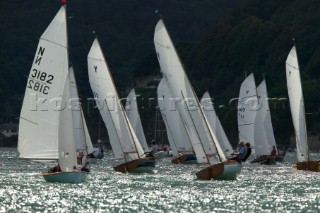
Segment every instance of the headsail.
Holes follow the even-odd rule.
[[[261,123],[263,128],[262,128],[264,133],[262,133],[256,132],[258,133],[258,137],[255,141],[256,143],[256,147],[258,147],[257,143],[261,142],[265,143],[260,153],[259,153],[256,148],[256,154],[257,156],[262,155],[270,155],[270,154],[274,145],[277,150],[271,119],[269,104],[268,96],[267,91],[266,82],[264,79],[257,88],[257,91],[261,108],[257,113],[256,117],[258,118]],[[262,138],[262,135],[264,135],[264,138]]]
[[[179,111],[176,109],[175,102],[171,94],[165,79],[163,77],[158,86],[157,90],[158,100],[158,104],[161,114],[163,120],[166,126],[167,135],[169,140],[170,146],[173,152],[173,156],[178,156],[179,153],[189,153],[193,152],[192,145],[188,133],[184,124],[181,118]]]
[[[126,113],[131,124],[142,147],[144,152],[148,152],[151,150],[150,149],[147,144],[141,121],[139,113],[138,108],[135,90],[133,89],[132,89],[127,97],[126,102],[126,108],[125,106]]]
[[[231,156],[232,152],[233,154],[233,149],[227,137],[218,117],[214,109],[211,97],[210,96],[208,91],[206,91],[203,96],[200,102],[207,119],[211,127],[215,134],[220,145],[226,156]]]
[[[71,96],[69,102],[72,108],[73,118],[73,125],[75,134],[76,148],[78,150],[84,150],[88,154],[93,152],[93,147],[92,143],[86,123],[84,115],[82,109],[80,101],[76,83],[73,66],[72,68],[72,65],[69,69],[70,88]]]
[[[76,169],[77,165],[76,145],[75,136],[76,134],[74,126],[74,115],[73,110],[69,102],[72,96],[71,93],[72,92],[70,80],[70,75],[68,75],[67,80],[65,84],[61,110],[60,112],[58,138],[59,163],[60,167],[63,172],[68,172]]]

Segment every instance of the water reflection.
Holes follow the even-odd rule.
[[[290,166],[295,159],[294,154],[285,158],[286,163],[273,166],[265,166],[245,164],[237,181],[199,181],[195,179],[195,174],[200,168],[196,165],[176,165],[170,164],[170,159],[160,159],[157,163],[156,174],[138,175],[115,173],[112,168],[115,161],[109,153],[106,158],[92,166],[92,173],[88,176],[87,183],[77,184],[69,184],[47,183],[38,174],[49,166],[45,164],[15,158],[15,149],[0,149],[0,164],[0,212],[17,211],[33,212],[38,211],[116,212],[211,212],[215,211],[220,212],[275,212],[304,211],[314,212],[320,210],[319,191],[317,187],[320,182],[319,173],[298,171],[293,171]]]

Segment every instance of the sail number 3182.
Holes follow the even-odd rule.
[[[44,94],[47,95],[50,88],[48,85],[48,84],[52,84],[54,77],[53,75],[48,75],[47,73],[40,71],[36,69],[33,69],[28,81],[28,85],[27,87],[36,91]]]

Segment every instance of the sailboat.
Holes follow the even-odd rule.
[[[197,162],[189,136],[185,126],[182,120],[179,112],[175,106],[175,101],[172,96],[169,89],[165,79],[162,78],[158,86],[157,90],[158,100],[158,104],[162,118],[165,124],[168,139],[172,152],[174,159],[171,160],[172,163],[177,164],[181,163],[185,163],[189,164]]]
[[[254,136],[255,128],[255,124],[254,126],[257,111],[260,109],[260,105],[259,105],[257,93],[256,86],[253,73],[251,73],[242,83],[240,89],[238,103],[238,116],[237,116],[239,136],[239,140],[245,142],[249,142],[253,148],[252,151],[253,156],[255,153],[255,140]]]
[[[62,98],[60,116],[59,120],[58,139],[58,152],[59,150],[58,164],[61,170],[62,171],[53,172],[49,171],[41,174],[47,182],[73,183],[80,183],[85,181],[88,173],[87,171],[83,171],[78,167],[76,145],[76,138],[77,140],[75,129],[73,125],[75,120],[72,106],[67,106],[72,97],[71,76],[73,76],[73,72],[70,72],[67,78]]]
[[[212,100],[208,91],[206,91],[203,96],[200,102],[203,109],[205,115],[211,127],[214,132],[221,147],[225,155],[229,157],[233,154],[233,150],[231,145],[227,137],[218,117],[214,109],[213,105]]]
[[[169,35],[163,21],[160,19],[155,27],[154,42],[159,64],[164,77],[172,95],[176,99],[176,105],[179,112],[188,132],[198,163],[204,163],[210,165],[196,173],[197,178],[206,180],[213,179],[236,179],[237,175],[241,170],[241,164],[236,161],[228,161],[217,141],[217,139],[208,123],[197,97],[185,72],[181,62]]]
[[[286,74],[288,93],[293,123],[294,128],[296,137],[296,148],[297,158],[298,162],[292,166],[298,170],[320,171],[320,161],[314,161],[310,160],[308,145],[307,136],[306,122],[305,115],[305,111],[303,95],[301,83],[300,71],[299,67],[297,53],[294,45],[288,55],[286,62]]]
[[[88,69],[89,79],[92,91],[101,115],[107,128],[112,149],[116,158],[124,159],[125,163],[119,165],[114,167],[115,171],[126,173],[127,172],[153,172],[155,165],[155,159],[152,157],[146,157],[144,152],[125,112],[119,100],[120,100],[114,83],[106,61],[97,38],[96,38],[93,43],[88,55]]]
[[[42,175],[47,182],[57,182],[76,183],[85,181],[88,172],[83,172],[77,169],[76,145],[74,136],[73,119],[72,111],[62,105],[71,99],[70,78],[68,72],[69,67],[67,34],[66,11],[65,6],[62,6],[50,24],[40,38],[34,60],[29,75],[21,112],[20,119],[18,150],[18,156],[24,158],[45,160],[54,159],[58,159],[61,171],[54,173],[43,173]],[[54,101],[54,106],[50,105]]]
[[[130,122],[132,126],[141,145],[144,152],[150,152],[150,148],[148,147],[143,129],[139,113],[138,108],[135,90],[133,88],[128,95],[126,101],[126,108],[125,106],[126,113]]]

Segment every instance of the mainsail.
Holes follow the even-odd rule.
[[[251,73],[243,82],[241,85],[239,94],[238,105],[238,114],[237,118],[238,122],[239,137],[240,141],[249,142],[253,148],[252,152],[254,153],[255,144],[254,135],[254,128],[255,128],[254,124],[257,111],[261,108],[260,107],[258,100],[256,86],[254,78],[254,75]]]
[[[88,57],[88,67],[89,79],[92,91],[101,115],[107,128],[111,146],[116,158],[124,158],[125,160],[136,159],[140,158],[144,153],[142,148],[122,106],[114,83],[106,61],[97,38],[95,39],[89,52]]]
[[[19,123],[18,157],[22,158],[37,159],[58,159],[58,125],[60,111],[59,110],[63,93],[63,89],[66,81],[68,70],[68,63],[67,30],[65,6],[61,8],[40,38],[32,66],[28,77],[26,90],[21,111]]]
[[[307,136],[306,126],[304,102],[301,83],[300,71],[299,67],[297,54],[295,46],[293,46],[287,58],[286,63],[286,72],[287,84],[290,106],[292,116],[293,124],[296,136],[296,143],[298,163],[299,162],[309,161],[308,149]]]

